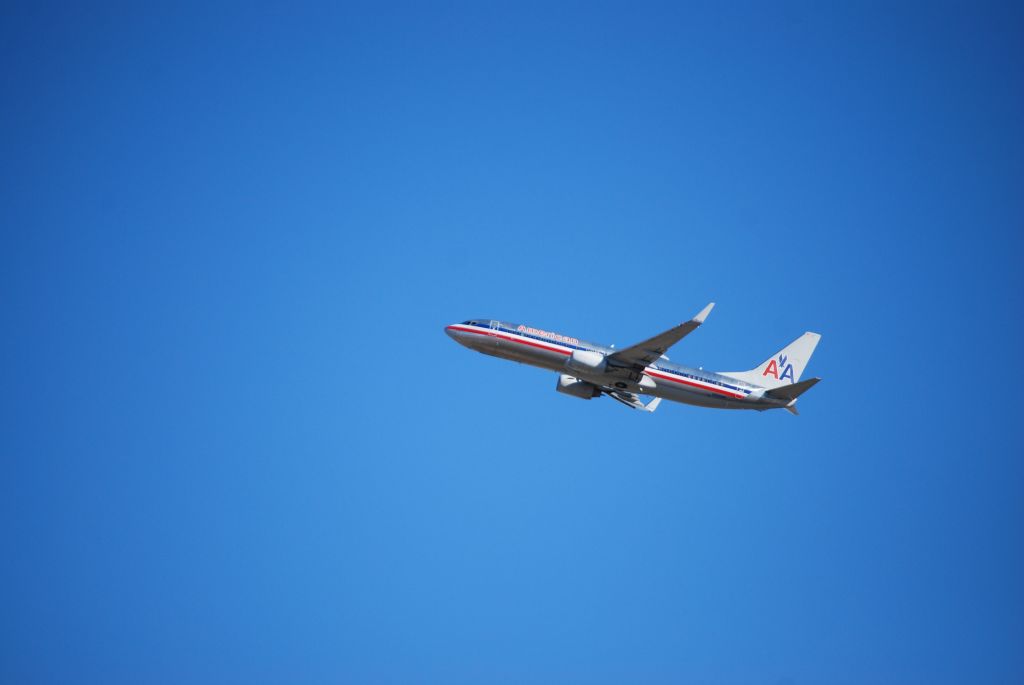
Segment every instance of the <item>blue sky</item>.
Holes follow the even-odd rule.
[[[0,681],[24,683],[622,683],[1009,683],[1024,680],[1023,447],[1014,385],[1020,376],[1024,153],[1023,12],[1009,3],[640,5],[523,3],[66,7],[33,3],[4,9],[0,152],[2,341]],[[705,325],[671,352],[672,360],[714,369],[750,368],[806,329],[824,335],[808,371],[825,379],[801,400],[802,415],[713,411],[671,403],[646,416],[605,399],[586,403],[554,392],[555,375],[468,352],[443,335],[444,324],[478,316],[520,321],[594,341],[629,345],[689,317],[712,299],[719,304]]]

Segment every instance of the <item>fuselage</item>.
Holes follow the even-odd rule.
[[[492,320],[476,319],[446,326],[446,333],[462,345],[482,353],[562,373],[566,373],[596,385],[704,407],[762,410],[785,406],[785,403],[764,395],[765,389],[728,376],[675,364],[664,357],[644,368],[642,374],[625,370],[589,376],[577,369],[566,366],[575,350],[593,351],[606,355],[614,353],[614,349],[568,336],[524,325]]]

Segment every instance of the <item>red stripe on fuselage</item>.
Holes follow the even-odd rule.
[[[724,395],[738,399],[744,399],[743,395],[734,393],[729,391],[711,387],[707,387],[691,381],[679,378],[669,376],[656,372],[646,370],[645,372],[647,375],[681,384]]]
[[[487,337],[494,337],[563,354],[567,356],[572,354],[570,350],[554,347],[530,340],[522,340],[488,329],[483,331],[452,324],[449,328],[462,332],[471,333]],[[650,376],[711,392],[720,394],[737,399],[743,399],[744,395],[717,388],[709,387],[687,380],[666,375],[648,369],[644,372]]]
[[[496,332],[491,329],[484,331],[453,325],[448,327],[461,332],[466,332],[489,337],[496,337],[505,340],[563,354],[567,356],[571,355],[571,351],[537,342],[530,340],[521,340],[499,332]]]

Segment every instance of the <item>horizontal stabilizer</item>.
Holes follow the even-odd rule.
[[[812,387],[822,379],[816,377],[803,381],[768,390],[764,396],[782,400],[794,400]]]

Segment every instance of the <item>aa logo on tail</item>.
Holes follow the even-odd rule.
[[[770,375],[781,381],[787,378],[792,382],[795,382],[792,364],[787,364],[788,357],[785,355],[779,355],[777,364],[776,359],[772,359],[767,366],[762,375],[766,376]],[[779,370],[781,367],[783,369],[780,376]]]

